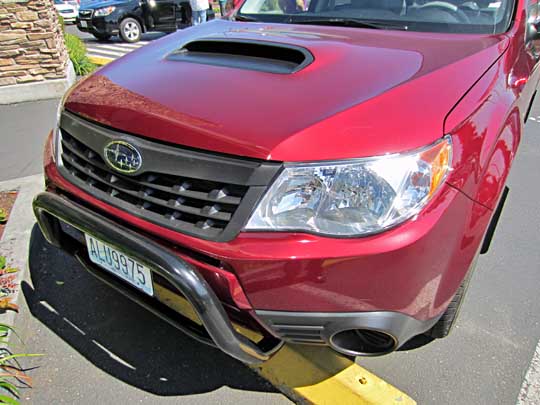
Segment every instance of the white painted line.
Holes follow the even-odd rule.
[[[120,57],[125,55],[125,53],[116,52],[104,50],[96,49],[88,49],[88,54],[96,54],[111,55],[115,56]],[[100,55],[95,55],[98,56]]]
[[[118,356],[114,353],[98,342],[92,338],[92,342],[106,353],[110,356],[109,357],[121,364],[133,370],[137,369],[132,365],[123,359]]]
[[[130,52],[133,50],[122,46],[108,45],[102,45],[93,49],[96,50],[103,50],[101,49],[117,51],[125,53]]]
[[[86,335],[86,333],[76,325],[68,319],[64,317],[63,316],[63,320],[67,323],[78,332],[84,336]]]
[[[530,365],[522,385],[517,401],[517,405],[536,405],[540,404],[540,341],[537,346]]]
[[[125,43],[127,44],[123,44],[121,45],[125,48],[138,49],[146,45],[147,44],[142,44],[138,43],[134,44],[129,44]]]

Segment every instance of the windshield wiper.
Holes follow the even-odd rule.
[[[402,25],[395,25],[380,23],[369,22],[362,20],[358,19],[344,18],[295,18],[298,16],[291,16],[287,21],[287,23],[297,24],[320,25],[339,26],[363,28],[376,29],[392,29],[407,30],[409,27]]]
[[[260,20],[256,19],[256,18],[243,15],[238,15],[238,14],[233,17],[233,18],[235,21],[252,22],[260,22]]]

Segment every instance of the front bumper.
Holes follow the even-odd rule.
[[[119,31],[119,24],[118,17],[114,13],[109,16],[101,17],[83,18],[85,19],[79,17],[76,21],[77,27],[79,31],[104,35],[106,34],[111,35],[117,35]]]
[[[153,241],[103,217],[97,215],[86,208],[55,194],[46,192],[38,195],[33,202],[34,211],[40,227],[48,242],[75,255],[89,271],[128,297],[142,305],[184,332],[207,344],[212,344],[231,356],[246,363],[255,364],[265,361],[280,347],[280,343],[263,339],[257,345],[237,332],[228,317],[222,304],[204,278],[188,263]],[[165,279],[190,302],[211,339],[204,339],[163,310],[156,309],[150,299],[130,290],[127,286],[93,266],[84,251],[70,241],[60,230],[60,220],[82,232],[88,233],[108,244],[121,249],[136,259],[147,264],[156,273]]]

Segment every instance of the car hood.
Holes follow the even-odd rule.
[[[90,4],[84,6],[81,10],[94,10],[111,6],[119,6],[128,4],[129,2],[124,1],[112,0],[107,0],[105,1],[101,1],[93,2]]]
[[[54,4],[54,7],[58,10],[75,10],[75,8],[74,6],[70,4],[65,3],[63,4]]]
[[[353,158],[405,151],[429,144],[442,136],[444,119],[451,109],[506,48],[508,40],[506,36],[457,35],[328,27],[230,22],[221,20],[209,23],[165,37],[103,68],[76,87],[67,100],[67,109],[89,119],[126,132],[194,148],[260,159],[287,161],[305,161]],[[312,53],[314,61],[302,70],[291,74],[280,74],[235,68],[169,60],[165,56],[190,41],[206,37],[268,41],[303,47]]]

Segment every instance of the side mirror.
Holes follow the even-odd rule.
[[[530,41],[536,40],[540,40],[540,20],[535,21],[527,23],[527,40]]]

